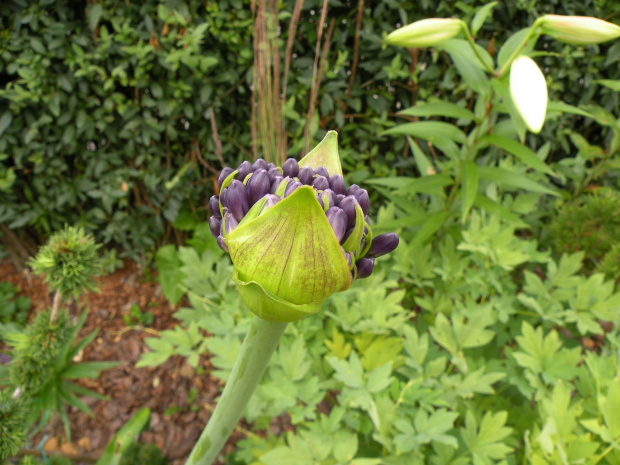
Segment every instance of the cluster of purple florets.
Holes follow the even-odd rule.
[[[360,206],[364,215],[364,231],[359,250],[365,250],[368,231],[369,219],[367,215],[370,203],[367,191],[355,184],[347,188],[343,177],[337,174],[330,177],[328,171],[323,166],[315,169],[308,167],[300,167],[295,159],[289,157],[280,169],[262,159],[257,160],[253,165],[246,160],[235,170],[226,166],[219,175],[217,186],[221,189],[220,196],[214,195],[209,199],[209,208],[212,215],[209,220],[210,228],[221,249],[227,251],[224,237],[236,228],[253,205],[266,196],[265,206],[269,208],[302,186],[310,186],[315,190],[317,199],[322,208],[339,243],[343,245],[354,231],[356,224],[356,205]],[[375,237],[363,257],[355,257],[355,253],[349,253],[342,249],[350,268],[357,270],[352,276],[363,278],[370,276],[373,270],[375,258],[391,252],[397,247],[399,240],[397,234],[389,233]],[[231,183],[222,190],[222,183],[235,171],[237,171]],[[279,187],[285,182],[284,193]],[[279,190],[282,195],[276,195]]]

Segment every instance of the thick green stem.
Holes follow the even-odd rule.
[[[273,323],[255,316],[236,360],[221,397],[213,413],[201,435],[194,447],[185,465],[211,465],[233,431],[262,376],[267,365],[288,323]]]

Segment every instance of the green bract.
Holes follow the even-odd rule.
[[[263,319],[274,322],[292,322],[319,311],[324,300],[334,293],[348,289],[351,283],[350,270],[339,243],[311,187],[304,185],[260,215],[245,221],[226,236],[225,240],[234,266],[233,279],[242,298],[250,310]],[[331,175],[342,173],[337,153],[336,132],[330,132],[322,142],[300,162],[300,166],[308,166],[314,169],[320,165],[326,167]]]

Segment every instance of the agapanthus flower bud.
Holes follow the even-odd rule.
[[[342,239],[345,233],[347,225],[347,217],[343,210],[337,207],[331,207],[325,213],[328,220],[336,238],[339,243]]]
[[[210,199],[208,205],[210,211],[212,215],[221,218],[220,210],[219,205],[219,196],[215,195],[213,195]]]
[[[313,170],[313,174],[315,177],[322,176],[326,178],[327,180],[330,177],[328,172],[326,168],[321,166]]]
[[[228,188],[227,205],[231,213],[237,221],[241,221],[249,209],[249,201],[246,188],[241,181],[235,179]]]
[[[221,188],[224,181],[234,170],[233,169],[229,167],[225,167],[221,172],[219,176],[218,177],[218,188],[222,189]]]
[[[375,258],[367,255],[368,250],[381,254],[390,247],[380,235],[374,247],[366,213],[369,207],[368,193],[358,186],[346,189],[337,153],[337,140],[335,132],[329,132],[323,141],[298,163],[293,159],[287,160],[282,171],[259,160],[252,166],[246,161],[239,166],[234,180],[224,178],[219,199],[216,195],[208,202],[213,214],[209,221],[210,229],[222,249],[230,252],[233,265],[233,278],[243,300],[253,312],[262,318],[275,322],[294,321],[319,310],[323,301],[332,293],[347,290],[355,276],[361,278],[371,275]],[[216,216],[221,212],[223,219]]]
[[[346,195],[348,196],[353,195],[360,189],[362,189],[356,184],[352,184],[346,191]]]
[[[356,216],[356,212],[355,207],[358,203],[354,196],[351,195],[346,197],[340,202],[338,206],[344,211],[347,217],[347,225],[351,226],[355,222]]]
[[[329,183],[328,179],[324,176],[319,176],[314,179],[311,186],[317,190],[321,191],[326,189],[329,188]]]
[[[267,171],[262,169],[258,171],[255,171],[251,178],[250,178],[246,187],[248,194],[250,206],[255,204],[259,200],[270,192],[271,184]]]
[[[286,160],[282,166],[282,172],[284,176],[287,176],[292,178],[297,177],[300,169],[297,160],[293,158],[290,158]]]
[[[344,180],[342,176],[338,175],[334,175],[329,178],[329,184],[331,189],[333,190],[336,195],[341,194],[345,194],[346,190],[346,185]]]
[[[305,185],[309,185],[312,183],[314,174],[312,168],[308,167],[304,167],[299,170],[297,177],[301,183]]]
[[[368,211],[370,206],[370,202],[368,194],[366,190],[364,189],[358,189],[354,194],[354,196],[358,202],[361,207],[364,214],[365,215],[366,215]]]
[[[213,236],[216,237],[220,234],[221,226],[221,218],[218,218],[212,215],[209,219],[209,224],[210,230]]]
[[[261,169],[267,171],[269,168],[267,162],[263,159],[257,159],[253,165],[252,165],[255,171]]]
[[[366,252],[366,257],[373,258],[379,257],[391,252],[396,249],[399,243],[399,237],[394,233],[385,233],[387,234],[382,234],[374,238],[370,247],[367,253]]]
[[[363,279],[371,275],[372,271],[373,271],[375,259],[373,258],[362,258],[356,262],[355,266],[357,270],[357,278]]]
[[[235,179],[243,182],[247,176],[251,173],[253,173],[254,169],[252,165],[247,161],[245,161],[237,168],[238,172],[235,177]]]

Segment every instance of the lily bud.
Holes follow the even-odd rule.
[[[542,33],[550,36],[559,41],[570,44],[577,45],[590,45],[605,42],[620,37],[620,26],[603,20],[591,17],[554,15],[544,15],[539,21]]]
[[[539,133],[542,128],[545,118],[548,98],[546,81],[540,69],[532,59],[526,56],[520,56],[512,62],[510,73],[510,93],[517,110],[523,119],[529,130],[535,133]]]
[[[385,40],[386,44],[401,46],[411,48],[422,48],[435,46],[458,35],[463,29],[463,21],[453,18],[430,18],[418,21],[394,31],[387,36]]]
[[[378,236],[374,238],[370,247],[367,253],[366,252],[366,257],[373,258],[379,257],[395,250],[399,243],[399,237],[394,233],[387,233]]]

